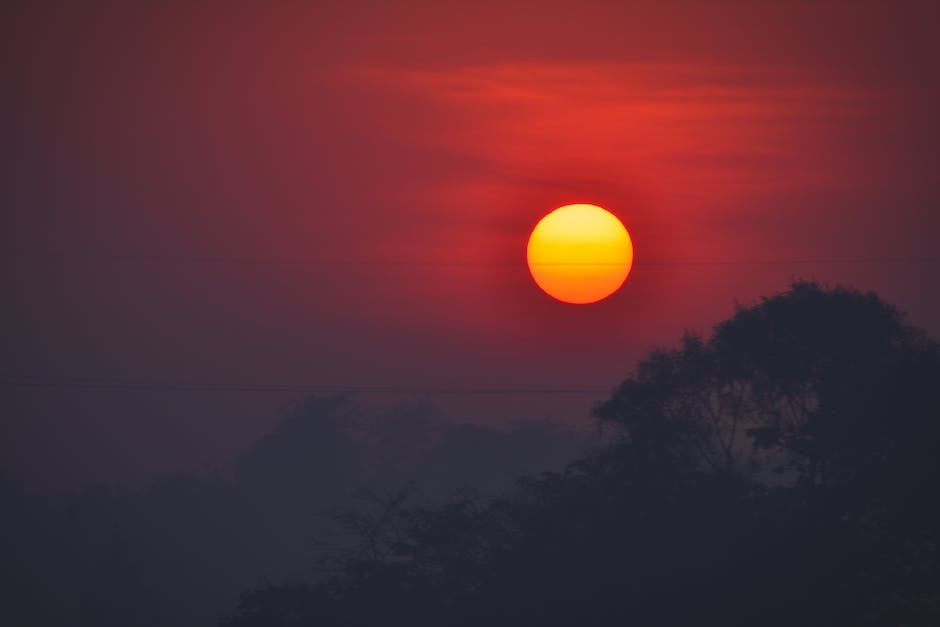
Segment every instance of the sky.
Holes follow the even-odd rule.
[[[543,419],[587,425],[587,413],[653,346],[674,344],[686,329],[704,333],[735,309],[803,278],[873,290],[908,313],[910,321],[940,336],[940,254],[939,4],[901,1],[424,2],[118,3],[97,1],[81,3],[7,3],[0,18],[2,57],[3,310],[0,317],[3,465],[46,482],[134,480],[154,472],[224,463],[273,426],[283,405],[309,391],[359,390],[364,403],[428,401],[448,420],[497,425]],[[572,202],[600,203],[622,219],[635,245],[635,268],[621,291],[593,306],[564,305],[539,292],[525,266],[525,243],[532,226],[551,209]]]

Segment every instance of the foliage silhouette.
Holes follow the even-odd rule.
[[[559,466],[581,452],[588,440],[545,426],[502,431],[480,427],[436,425],[427,409],[403,406],[363,408],[349,398],[306,398],[287,408],[278,427],[245,451],[228,472],[163,476],[137,487],[96,486],[56,498],[25,492],[14,479],[0,473],[0,553],[0,580],[8,583],[0,595],[0,623],[21,627],[131,625],[138,627],[184,627],[213,624],[236,604],[240,591],[266,580],[279,582],[311,577],[322,572],[322,555],[344,557],[324,565],[341,570],[361,537],[339,532],[323,512],[353,507],[352,495],[365,485],[376,495],[395,494],[400,486],[415,484],[425,502],[441,501],[452,485],[469,484],[485,493],[494,493],[521,473]]]
[[[595,412],[596,420],[617,430],[614,443],[569,465],[563,472],[523,478],[515,495],[489,500],[463,496],[442,507],[410,506],[401,497],[381,504],[395,529],[383,537],[372,525],[359,553],[347,555],[340,569],[325,579],[288,586],[269,586],[244,594],[237,613],[221,623],[226,627],[321,625],[604,625],[934,625],[940,623],[940,517],[935,496],[940,472],[940,361],[935,343],[903,322],[902,314],[873,295],[798,281],[787,291],[736,312],[706,339],[688,333],[677,349],[653,351]]]

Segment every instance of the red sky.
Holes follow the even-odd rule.
[[[5,375],[38,377],[429,388],[611,388],[653,345],[673,343],[687,327],[704,332],[742,303],[782,290],[796,276],[872,289],[909,312],[911,320],[940,336],[940,302],[935,285],[940,264],[940,141],[939,18],[936,2],[718,1],[712,2],[366,2],[167,4],[145,10],[131,3],[25,4],[2,17],[4,104],[4,292],[9,296],[2,327]],[[53,455],[106,477],[223,459],[269,428],[289,394],[4,388],[8,455],[41,466]],[[634,238],[637,265],[621,292],[594,306],[560,305],[536,290],[524,265],[528,229],[551,208],[577,200],[600,203],[621,217]],[[431,396],[450,418],[495,423],[544,417],[579,421],[597,396],[523,396]]]

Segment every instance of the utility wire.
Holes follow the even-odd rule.
[[[369,266],[412,267],[429,266],[444,267],[465,266],[472,267],[525,265],[525,261],[462,262],[430,260],[357,259],[294,257],[185,255],[108,254],[56,252],[7,252],[0,254],[0,258],[8,260],[36,260],[70,262],[103,263],[125,262],[130,263],[217,264],[284,266]],[[940,258],[925,256],[894,256],[890,257],[843,257],[839,258],[811,257],[752,259],[639,259],[634,261],[635,266],[714,266],[739,265],[831,264],[884,264],[935,263],[940,262]],[[560,265],[575,265],[568,261]],[[592,263],[588,265],[603,265]]]
[[[467,396],[528,395],[594,395],[610,393],[611,389],[591,388],[518,388],[496,387],[442,387],[371,385],[319,385],[280,383],[245,383],[153,380],[143,379],[107,379],[6,375],[1,375],[0,386],[28,388],[44,388],[102,390],[174,391],[187,392],[206,391],[210,392],[309,393],[390,394]]]

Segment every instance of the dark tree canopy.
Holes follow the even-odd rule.
[[[517,494],[486,501],[464,496],[441,508],[410,507],[401,494],[375,500],[376,510],[344,518],[347,523],[366,521],[363,550],[342,556],[329,576],[292,586],[272,586],[245,594],[239,613],[223,622],[228,627],[307,625],[606,625],[935,625],[940,623],[940,510],[936,497],[940,466],[940,361],[935,343],[904,323],[902,314],[873,295],[798,281],[786,292],[740,309],[708,338],[687,334],[676,349],[654,351],[594,413],[600,423],[614,427],[619,435],[611,445],[568,466],[563,472],[520,480]]]
[[[620,426],[634,453],[644,455],[650,463],[661,461],[670,468],[683,467],[754,475],[778,472],[791,481],[826,485],[854,480],[889,463],[907,464],[928,431],[936,434],[937,385],[937,348],[921,332],[903,324],[901,313],[875,296],[841,288],[827,290],[814,283],[798,282],[789,291],[738,311],[732,318],[718,325],[709,340],[688,334],[678,349],[655,351],[594,414],[603,422]]]

